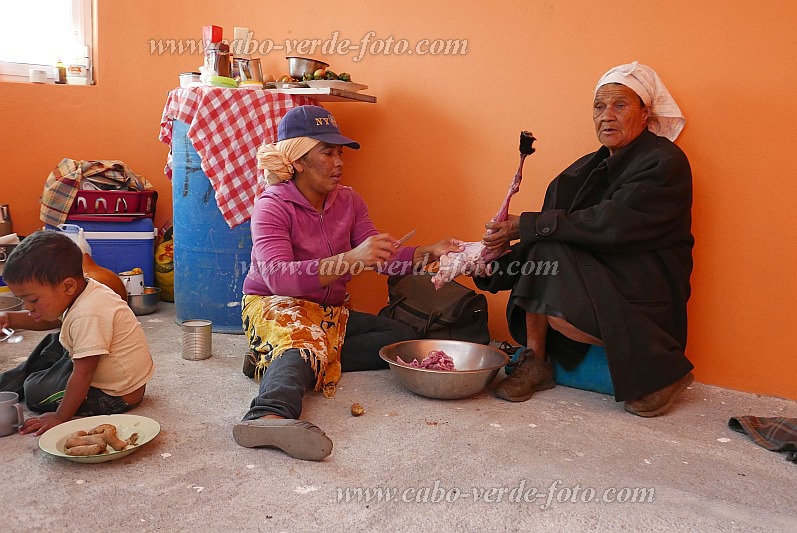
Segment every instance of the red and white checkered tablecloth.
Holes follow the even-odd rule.
[[[216,202],[223,217],[231,228],[250,219],[253,204],[265,185],[257,168],[256,152],[263,143],[276,142],[278,122],[290,108],[301,105],[319,105],[316,101],[303,96],[282,94],[264,90],[251,90],[211,87],[180,88],[170,91],[161,119],[159,140],[171,146],[172,136],[172,120],[179,120],[188,124],[188,138],[200,156],[202,169],[207,176],[215,191]],[[171,150],[164,171],[171,180]]]

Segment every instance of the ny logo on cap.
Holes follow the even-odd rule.
[[[333,116],[331,114],[326,117],[315,117],[315,124],[318,126],[332,125],[337,128],[336,122]]]

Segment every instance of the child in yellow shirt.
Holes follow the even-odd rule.
[[[123,413],[142,401],[147,383],[154,373],[154,365],[143,330],[132,310],[115,292],[97,281],[84,277],[81,250],[69,237],[58,231],[38,231],[23,240],[8,257],[3,274],[4,280],[13,294],[23,300],[26,311],[0,312],[0,327],[43,331],[60,327],[60,333],[46,336],[27,360],[16,368],[0,374],[0,390],[17,392],[25,401],[28,409],[43,414],[26,419],[20,431],[40,435],[49,429],[74,417]]]

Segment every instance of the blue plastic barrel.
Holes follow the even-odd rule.
[[[201,319],[211,320],[213,332],[243,334],[241,315],[242,286],[251,258],[251,235],[248,221],[231,229],[224,220],[215,199],[215,193],[206,174],[202,171],[200,157],[187,137],[188,124],[174,120],[172,136],[172,171],[174,254],[174,291],[176,320]]]

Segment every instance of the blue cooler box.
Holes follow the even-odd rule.
[[[85,237],[91,247],[93,259],[95,263],[116,273],[128,271],[134,268],[142,268],[144,275],[145,286],[155,286],[154,253],[155,232],[152,219],[148,218],[142,218],[128,222],[92,222],[67,219],[66,223],[78,225],[83,228]]]

